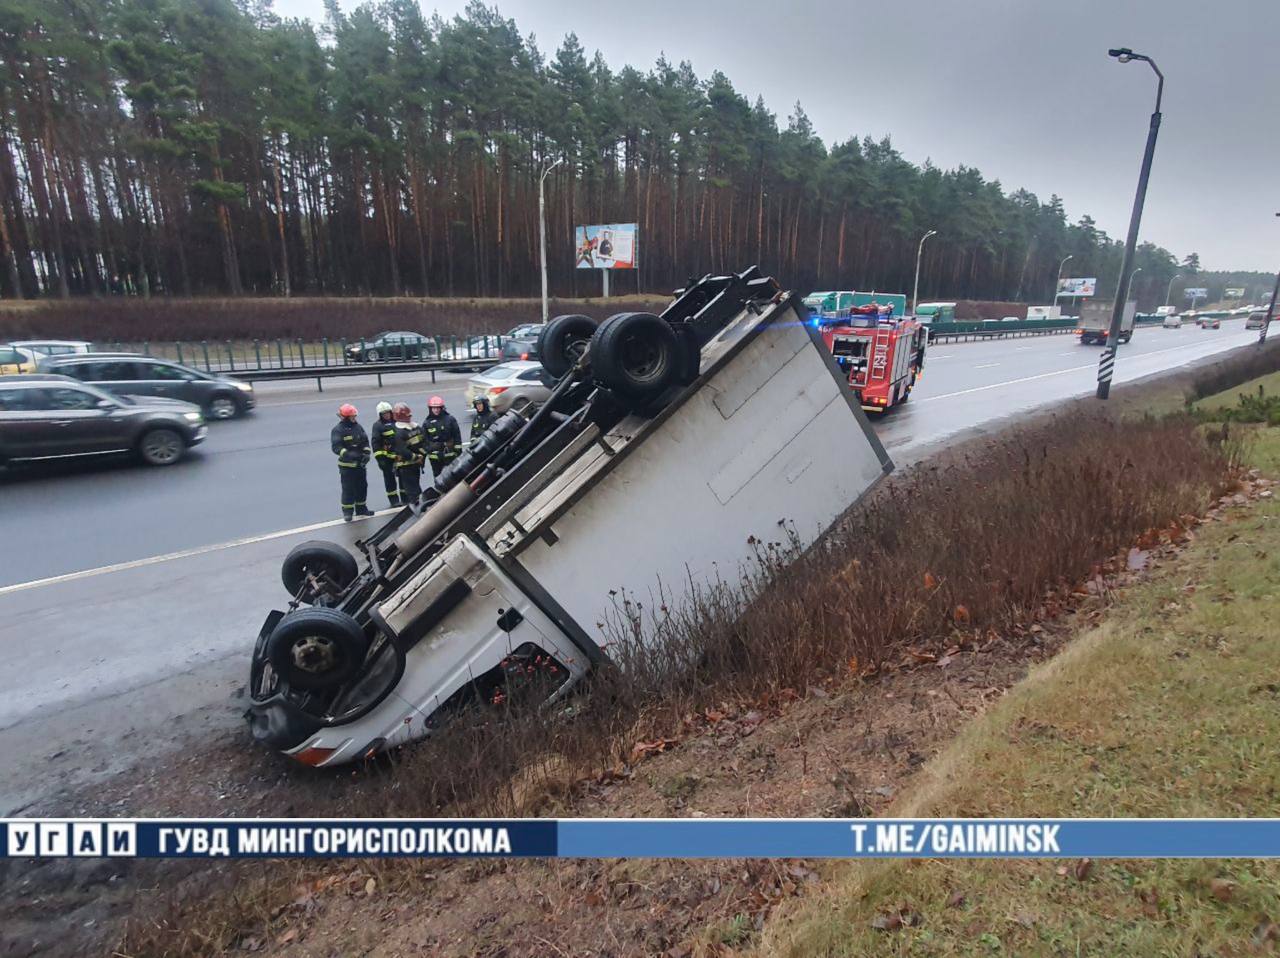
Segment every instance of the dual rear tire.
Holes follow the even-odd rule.
[[[653,313],[631,312],[612,315],[598,326],[588,317],[581,315],[558,316],[547,324],[539,338],[539,353],[544,369],[550,378],[558,380],[575,368],[586,354],[589,360],[592,379],[637,412],[649,406],[681,379],[686,363],[686,348],[669,323]]]

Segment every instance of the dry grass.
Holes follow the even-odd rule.
[[[554,807],[574,779],[601,774],[627,763],[634,743],[667,735],[689,714],[725,700],[784,698],[827,676],[869,672],[905,651],[981,642],[989,634],[1039,615],[1046,602],[1090,576],[1096,564],[1150,530],[1204,509],[1237,468],[1232,447],[1207,444],[1190,415],[1118,423],[1084,405],[1034,426],[1013,430],[941,465],[926,467],[889,481],[871,500],[845,517],[822,543],[797,557],[783,528],[774,543],[758,543],[758,561],[740,580],[697,590],[688,602],[654,609],[621,595],[611,625],[616,668],[602,672],[563,709],[544,710],[514,694],[505,707],[467,712],[436,738],[354,773],[325,799],[293,807],[292,815],[406,816],[527,814]],[[222,873],[222,890],[180,903],[151,896],[131,923],[119,951],[131,955],[210,955],[262,934],[272,915],[295,897],[300,866],[253,863]],[[377,865],[389,881],[405,881],[433,867],[430,863],[387,862]]]
[[[1236,521],[1204,524],[1190,550],[1155,579],[1127,591],[1105,620],[1016,687],[993,710],[972,723],[888,813],[895,816],[1262,817],[1273,815],[1280,768],[1272,745],[1280,733],[1272,678],[1280,667],[1273,622],[1280,607],[1280,509],[1273,498],[1261,500]],[[767,928],[759,953],[786,957],[932,954],[941,958],[977,955],[1273,955],[1280,868],[1265,860],[1099,861],[1088,867],[1051,861],[870,861],[834,866],[830,887],[779,916]],[[1280,428],[1255,429],[1250,461],[1266,470],[1280,465]],[[876,929],[875,917],[905,908],[920,917],[913,926],[887,932]]]

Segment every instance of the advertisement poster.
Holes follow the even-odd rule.
[[[1062,278],[1059,282],[1057,294],[1061,296],[1088,297],[1095,295],[1097,278]]]
[[[575,264],[576,268],[599,269],[636,269],[636,251],[637,223],[582,226],[575,228]]]

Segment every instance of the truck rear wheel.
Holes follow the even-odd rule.
[[[356,674],[368,650],[368,641],[362,629],[353,617],[335,609],[312,607],[293,611],[282,618],[267,640],[266,655],[274,670],[289,687],[303,691],[320,691],[335,688]]]
[[[681,347],[675,332],[666,321],[651,313],[634,312],[616,314],[603,322],[597,329],[591,341],[592,368],[596,381],[635,408],[641,408],[655,399],[677,381],[681,370]]]
[[[538,356],[546,372],[554,379],[558,380],[571,370],[586,350],[597,327],[596,322],[586,315],[571,314],[554,317],[543,329],[538,338]]]

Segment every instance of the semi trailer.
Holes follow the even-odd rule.
[[[360,557],[333,543],[307,542],[287,555],[280,574],[291,601],[268,614],[253,648],[248,719],[254,738],[314,767],[358,760],[435,733],[459,707],[500,701],[504,688],[538,664],[537,694],[550,704],[570,694],[587,674],[610,663],[608,622],[620,595],[678,606],[694,588],[729,580],[771,541],[806,548],[893,467],[801,301],[753,267],[738,274],[705,277],[680,291],[663,313],[619,313],[597,325],[585,316],[558,316],[541,331],[539,348],[550,396],[540,407],[509,411],[437,478],[435,485],[358,545]]]

